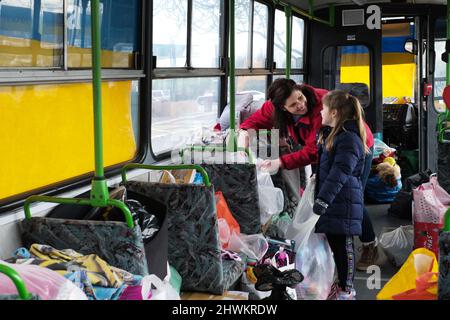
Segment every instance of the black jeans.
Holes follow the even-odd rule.
[[[359,237],[361,242],[366,243],[375,241],[376,236],[373,227],[371,219],[364,205],[363,213],[362,228],[362,235]],[[370,154],[367,154],[365,158],[364,169],[362,179],[362,183],[363,189],[365,189],[370,172],[373,156],[373,146],[370,150]]]
[[[353,288],[354,277],[355,267],[355,258],[353,236],[340,235],[336,235],[326,234],[328,242],[333,253],[336,266],[338,274],[338,284],[341,289],[350,292]]]

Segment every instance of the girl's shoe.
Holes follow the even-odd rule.
[[[342,290],[340,290],[338,291],[336,300],[356,300],[356,291],[353,289],[349,292]]]

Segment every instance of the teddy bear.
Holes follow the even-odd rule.
[[[388,186],[394,188],[398,186],[401,178],[401,169],[396,163],[395,159],[391,157],[388,157],[383,160],[383,162],[378,164],[375,168],[372,169],[372,174],[378,175],[381,180]]]

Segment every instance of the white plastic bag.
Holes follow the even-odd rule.
[[[399,267],[403,265],[413,250],[414,242],[414,230],[413,226],[402,226],[394,230],[390,231],[387,228],[382,234],[380,240],[380,246],[383,250],[388,258],[395,266]]]
[[[283,211],[284,203],[284,196],[282,190],[278,188],[275,188],[271,178],[269,174],[264,172],[258,172],[257,176],[258,186],[259,203],[260,209],[260,216],[261,224],[264,225],[270,220],[272,216],[279,213]]]
[[[243,253],[250,259],[254,260],[259,261],[263,258],[266,253],[268,249],[268,243],[266,239],[262,234],[248,235],[243,234],[237,235],[234,231],[231,236],[229,241],[228,250],[239,253]]]
[[[1,261],[0,262],[2,264],[8,266],[15,270],[20,276],[24,282],[28,291],[38,296],[43,300],[88,300],[88,299],[84,292],[73,283],[56,272],[52,270],[35,265],[15,264],[11,264]],[[0,295],[13,295],[17,294],[17,289],[11,280],[5,274],[0,274]]]
[[[150,300],[180,300],[180,296],[177,291],[170,283],[170,278],[171,276],[170,269],[168,269],[168,273],[166,277],[162,281],[158,276],[154,275],[145,276],[142,280],[142,297],[151,297]]]
[[[300,300],[326,300],[330,292],[334,279],[335,264],[332,252],[325,235],[315,233],[315,226],[319,218],[312,210],[314,201],[315,179],[311,179],[305,190],[295,214],[292,225],[287,232],[288,237],[296,241],[296,261],[295,268],[303,274],[304,280],[296,287],[297,297]]]
[[[308,229],[314,227],[319,217],[311,212],[314,204],[315,182],[315,178],[311,178],[309,183],[307,185],[294,214],[291,225],[287,229],[286,234],[286,238],[291,239],[296,241],[296,250],[307,234],[302,233],[301,231],[305,230],[305,223],[310,224]],[[315,219],[310,220],[311,217]]]

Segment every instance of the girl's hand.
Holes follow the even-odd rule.
[[[278,159],[274,160],[266,160],[261,163],[260,167],[261,171],[270,173],[271,174],[275,174],[280,169],[281,165],[281,161]]]

